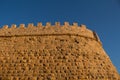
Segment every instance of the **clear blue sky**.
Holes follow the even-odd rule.
[[[19,25],[21,23],[26,23],[24,24],[33,23],[37,24],[37,22],[43,22],[44,25],[46,22],[50,22],[53,24],[55,23],[53,22],[59,21],[63,24],[64,21],[68,21],[71,25],[73,22],[77,22],[80,24],[86,24],[89,29],[95,30],[98,34],[103,44],[103,46],[105,50],[110,57],[113,63],[116,67],[120,74],[120,0],[1,0],[0,3],[0,27],[1,27],[6,24],[11,25],[11,24],[15,24]]]

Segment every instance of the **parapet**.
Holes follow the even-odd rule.
[[[78,23],[74,23],[71,25],[70,26],[69,22],[64,22],[64,25],[61,25],[60,22],[55,22],[54,26],[53,24],[52,26],[50,22],[47,22],[45,26],[43,25],[41,25],[43,24],[39,22],[36,26],[32,23],[29,23],[26,27],[25,24],[21,24],[18,26],[14,24],[9,28],[8,25],[3,26],[0,30],[0,37],[5,37],[20,36],[27,36],[42,35],[75,35],[84,37],[93,39],[99,42],[100,42],[100,40],[96,33],[86,28],[86,25],[81,24],[79,27]]]

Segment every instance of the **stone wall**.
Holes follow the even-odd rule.
[[[12,25],[12,27],[8,29],[8,26],[4,26],[0,31],[0,79],[3,80],[119,80],[119,76],[118,73],[115,68],[108,56],[103,49],[100,41],[96,33],[86,28],[85,25],[78,26],[76,22],[72,25],[69,25],[66,21],[65,24],[61,26],[60,23],[55,23],[55,25],[50,25],[50,23],[47,23],[46,26],[42,26],[41,22],[40,24],[39,22],[37,26],[32,25],[34,24],[29,24],[26,28],[23,23],[18,27],[15,26],[17,25]]]

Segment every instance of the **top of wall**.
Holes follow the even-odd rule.
[[[31,23],[26,26],[24,25],[26,24],[21,24],[17,27],[15,24],[11,25],[10,29],[8,26],[8,25],[3,26],[0,30],[0,37],[5,37],[9,36],[7,37],[14,36],[22,36],[20,35],[24,36],[29,35],[29,36],[32,35],[44,35],[48,34],[46,35],[53,34],[67,34],[71,35],[69,34],[74,35],[72,34],[77,35],[78,35],[91,38],[96,39],[98,41],[100,41],[96,33],[88,29],[87,29],[85,25],[80,25],[79,27],[77,23],[73,23],[73,25],[70,25],[68,22],[64,22],[64,25],[60,25],[60,22],[56,22],[55,25],[51,25],[51,23],[47,22],[45,26],[42,25],[42,23],[38,23],[35,27],[34,24]]]

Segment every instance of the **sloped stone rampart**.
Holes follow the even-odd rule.
[[[3,80],[119,80],[119,75],[116,69],[112,63],[109,57],[105,52],[103,48],[99,38],[96,33],[88,29],[87,29],[85,25],[78,26],[77,23],[72,24],[74,25],[69,25],[69,23],[65,22],[65,24],[61,26],[60,23],[55,23],[55,25],[51,25],[50,23],[47,23],[46,26],[42,26],[41,22],[40,24],[39,22],[37,26],[32,25],[34,24],[29,24],[26,28],[24,24],[21,24],[18,28],[16,25],[12,25],[9,29],[8,26],[4,26],[4,27],[0,29],[0,79]]]

